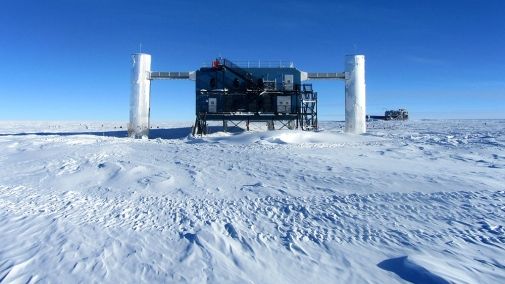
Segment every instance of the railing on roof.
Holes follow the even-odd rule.
[[[230,60],[233,64],[239,67],[244,68],[294,68],[294,65],[292,61],[282,60],[254,60],[256,61],[250,60]],[[213,65],[208,63],[204,63],[202,67],[210,67]]]

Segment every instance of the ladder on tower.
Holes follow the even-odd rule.
[[[312,84],[303,84],[300,94],[300,126],[302,130],[318,130],[317,107],[317,92],[314,92],[312,88]]]

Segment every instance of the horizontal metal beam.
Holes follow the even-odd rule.
[[[322,80],[341,79],[345,79],[345,72],[335,72],[331,73],[313,72],[308,72],[307,75],[308,75],[307,78],[309,80],[314,80],[314,79],[318,80]]]
[[[170,72],[150,71],[150,80],[177,79],[188,80],[188,79],[192,80],[196,79],[194,77],[195,72]],[[326,80],[345,79],[345,72],[311,72],[307,73],[307,80]]]
[[[192,72],[167,72],[151,71],[150,74],[150,78],[151,80],[168,79],[187,79],[185,80],[191,79],[191,76],[190,76]]]

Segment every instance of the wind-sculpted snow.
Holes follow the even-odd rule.
[[[215,133],[206,137],[141,140],[123,139],[111,123],[107,129],[95,133],[97,126],[86,125],[85,134],[79,132],[81,125],[50,124],[31,134],[14,132],[24,127],[12,123],[2,125],[6,130],[0,139],[0,282],[94,282],[291,283],[296,282],[319,283],[393,283],[402,281],[444,283],[499,283],[505,281],[505,264],[501,256],[505,254],[505,122],[498,121],[447,121],[373,122],[365,136],[342,135],[340,123],[322,123],[323,131],[315,133],[281,131],[234,134]],[[171,132],[174,126],[168,126],[164,138],[180,131]],[[58,132],[47,131],[58,127]]]
[[[129,197],[94,197],[75,192],[67,192],[57,195],[38,195],[34,189],[20,188],[1,188],[2,208],[11,213],[56,217],[77,225],[97,224],[109,228],[126,228],[136,231],[150,230],[154,229],[161,232],[172,233],[176,236],[215,223],[223,225],[233,238],[237,238],[237,231],[229,222],[236,221],[242,228],[265,227],[260,230],[266,239],[272,239],[313,242],[319,244],[328,241],[343,243],[362,242],[376,244],[386,242],[398,245],[409,245],[409,242],[429,242],[443,240],[449,236],[466,242],[490,244],[501,248],[505,243],[505,228],[501,223],[504,217],[505,191],[490,192],[486,191],[473,192],[401,193],[388,193],[333,195],[324,197],[273,197],[229,199],[204,199],[192,197],[184,199],[173,199],[155,196],[147,197],[134,195]],[[274,231],[270,230],[268,222],[274,224]],[[473,224],[462,220],[474,220]],[[100,209],[100,215],[96,214]]]

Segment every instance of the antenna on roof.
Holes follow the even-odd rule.
[[[139,53],[142,53],[142,43],[139,43]]]

